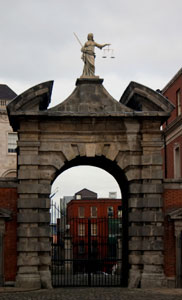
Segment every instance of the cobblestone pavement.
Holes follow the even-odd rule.
[[[0,291],[0,300],[59,300],[57,299],[64,300],[108,300],[159,300],[175,300],[182,299],[182,289],[153,289],[149,290],[149,289],[144,290],[140,289],[134,289],[112,288],[63,288],[59,289],[46,290],[28,291],[23,291],[19,292],[19,291],[5,289]]]

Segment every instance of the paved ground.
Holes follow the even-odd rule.
[[[182,289],[154,289],[148,290],[134,289],[112,288],[62,288],[50,290],[24,291],[19,291],[12,288],[0,288],[0,300],[45,300],[90,300],[182,300]]]

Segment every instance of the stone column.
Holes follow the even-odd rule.
[[[160,128],[160,121],[150,121],[145,120],[142,125],[142,177],[142,184],[141,191],[143,204],[142,215],[142,249],[143,253],[142,257],[143,271],[142,269],[141,287],[146,288],[166,286],[167,283],[164,275],[163,256],[164,247],[163,236],[164,218],[162,209],[163,205],[162,195],[163,191],[163,177],[162,162],[161,147],[163,146]]]
[[[50,212],[49,214],[50,204],[49,197],[51,186],[49,176],[49,172],[47,172],[46,167],[42,167],[39,150],[40,146],[39,135],[39,126],[38,121],[22,121],[19,133],[19,140],[18,144],[19,148],[18,165],[19,165],[18,174],[18,215],[17,219],[18,225],[17,233],[18,239],[17,249],[18,253],[18,263],[17,261],[18,270],[16,280],[16,287],[33,288],[38,288],[42,287],[47,288],[51,288],[51,276],[50,272],[51,256],[50,227]]]

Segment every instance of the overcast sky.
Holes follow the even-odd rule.
[[[89,1],[83,0],[0,0],[0,83],[8,84],[17,94],[21,93],[32,86],[48,80],[54,80],[54,84],[51,107],[60,102],[70,95],[74,88],[76,79],[81,76],[83,65],[81,58],[80,45],[73,35],[75,31],[83,44],[86,40],[88,33],[93,32],[95,41],[99,43],[112,43],[111,48],[114,49],[115,59],[102,59],[103,51],[96,49],[96,74],[104,79],[104,86],[115,99],[119,100],[130,81],[137,81],[155,90],[162,89],[175,73],[181,68],[182,50],[181,17],[182,13],[182,0],[176,0],[95,0]]]

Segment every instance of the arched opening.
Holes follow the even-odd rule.
[[[121,193],[121,198],[116,200],[117,207],[122,209],[122,218],[116,220],[116,216],[106,221],[103,226],[109,228],[107,234],[111,238],[104,241],[105,245],[100,245],[101,248],[105,247],[109,248],[108,242],[117,238],[117,243],[121,245],[117,253],[119,255],[122,262],[122,266],[119,270],[119,262],[115,262],[113,258],[110,263],[109,260],[103,267],[103,262],[100,261],[103,260],[103,256],[100,260],[94,260],[91,249],[89,255],[87,252],[88,258],[88,265],[91,258],[92,267],[82,267],[83,261],[85,258],[82,253],[82,258],[79,257],[78,261],[79,267],[70,267],[67,262],[67,268],[73,269],[69,272],[76,273],[84,273],[86,276],[88,273],[88,278],[87,285],[113,285],[128,286],[128,184],[127,179],[124,173],[120,167],[114,162],[107,159],[103,156],[95,157],[81,157],[79,156],[72,160],[66,162],[62,168],[55,174],[54,181],[61,173],[62,177],[66,171],[79,166],[90,166],[102,169],[108,173],[114,178],[118,185]],[[66,215],[66,219],[64,219],[64,231],[67,230],[67,235],[69,231],[69,242],[68,239],[60,241],[65,245],[63,246],[69,248],[74,248],[73,241],[72,243],[71,239],[75,233],[75,229],[71,230],[72,226],[76,228],[79,227],[78,220],[73,225],[73,221],[69,221],[68,218],[70,218],[70,210],[73,217],[73,206],[76,205],[75,199],[78,203],[77,198],[70,200],[69,205],[67,202]],[[92,215],[90,219],[85,214],[79,218],[83,218],[82,221],[82,235],[88,234],[90,225],[90,236],[94,235],[92,226],[96,226],[100,226],[97,228],[101,228],[101,225],[96,225],[96,220],[94,225],[91,223],[93,222]],[[72,276],[71,283],[68,280],[68,274],[67,276],[67,280],[61,278],[61,281],[57,280],[58,283],[57,286],[62,285],[85,285],[85,282],[81,277],[75,282]],[[92,237],[85,248],[88,253],[89,251],[89,245],[92,250],[93,248],[93,242],[97,243],[97,239],[95,236],[94,242]],[[85,243],[83,236],[79,243],[79,251],[84,251]],[[70,261],[73,259],[74,261],[74,254],[68,253],[66,259],[64,253],[64,260]],[[102,275],[93,275],[99,273],[99,272],[108,276],[103,280],[99,277]],[[118,232],[111,232],[112,228],[116,228],[120,228]],[[101,224],[101,219],[97,215],[97,220],[98,224]],[[117,280],[114,280],[114,275],[115,273],[120,276],[117,276]],[[63,263],[63,255],[59,253],[62,258],[62,265]],[[71,205],[72,201],[72,209],[68,210]],[[85,221],[85,217],[87,217],[89,221]],[[101,206],[104,206],[104,202],[102,202]],[[98,265],[93,268],[93,264]],[[115,268],[117,268],[118,266],[118,271],[116,272]],[[83,203],[81,207],[83,211]],[[84,205],[87,205],[86,200]],[[121,232],[122,238],[121,237],[119,232]],[[65,212],[61,214],[64,216]],[[53,273],[53,279],[55,276]],[[108,279],[112,277],[112,280]],[[78,206],[77,208],[76,207],[78,213]],[[104,240],[103,236],[101,239]],[[60,207],[60,212],[62,209]],[[61,232],[58,233],[61,235]],[[100,267],[97,266],[100,264]],[[63,227],[63,223],[61,226]],[[53,284],[55,286],[54,281]],[[121,224],[117,223],[120,222]]]

